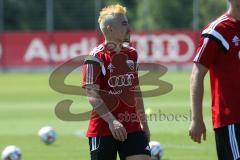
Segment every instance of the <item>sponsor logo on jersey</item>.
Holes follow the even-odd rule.
[[[122,90],[111,90],[107,93],[109,94],[114,95],[120,95],[122,92]]]
[[[113,88],[116,87],[122,87],[131,86],[133,84],[134,76],[133,74],[123,74],[125,75],[111,76],[108,80],[108,85]]]
[[[232,38],[232,42],[236,45],[234,46],[239,46],[240,39],[235,35],[233,39]]]
[[[134,70],[134,64],[133,60],[127,60],[126,62],[128,66],[131,70]]]

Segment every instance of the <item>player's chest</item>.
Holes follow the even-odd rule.
[[[135,72],[137,71],[137,64],[134,57],[130,55],[130,56],[126,54],[117,54],[113,55],[105,55],[104,60],[104,67],[106,71],[106,76],[122,75]]]
[[[103,86],[108,86],[110,90],[113,89],[110,94],[120,94],[124,92],[124,87],[126,90],[129,86],[130,87],[134,86],[136,78],[137,78],[137,64],[134,58],[135,57],[128,56],[125,54],[115,54],[117,55],[113,55],[105,57],[104,62],[104,67],[106,71],[106,73],[101,82],[105,85]]]

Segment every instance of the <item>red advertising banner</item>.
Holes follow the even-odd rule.
[[[86,55],[95,47],[100,43],[102,38],[99,37],[98,33],[93,31],[94,32],[59,32],[49,33],[45,32],[15,33],[3,33],[0,37],[0,66],[9,67],[36,67],[60,64],[70,59],[80,55]],[[149,32],[133,33],[131,36],[132,45],[137,49],[140,63],[150,63],[173,64],[182,65],[189,64],[192,60],[195,54],[196,46],[197,32],[189,31],[180,32],[174,31],[168,32]]]
[[[96,32],[79,32],[73,33],[63,32],[55,33],[49,34],[51,33],[42,32],[44,33],[4,33],[4,42],[3,59],[5,67],[10,67],[33,66],[31,67],[40,66],[52,65],[62,63],[69,59],[79,55],[83,55],[88,53],[93,47],[97,45],[98,41]]]
[[[2,68],[3,64],[3,35],[0,31],[0,68]]]
[[[3,59],[5,67],[15,67],[28,66],[32,66],[47,65],[48,63],[46,55],[44,55],[48,53],[47,46],[49,46],[49,38],[47,34],[43,33],[6,33],[4,34],[3,45]],[[34,49],[34,53],[32,53],[33,51]]]

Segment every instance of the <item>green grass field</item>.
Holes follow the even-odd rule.
[[[88,140],[84,135],[87,128],[88,121],[82,122],[65,122],[58,119],[55,115],[54,110],[55,106],[60,100],[67,99],[73,99],[74,103],[72,107],[72,112],[77,113],[86,111],[91,108],[85,97],[66,95],[61,94],[54,91],[49,87],[48,83],[49,73],[25,74],[7,73],[5,74],[0,74],[0,151],[6,146],[12,144],[16,145],[21,148],[23,155],[23,160],[89,160],[89,155]],[[170,71],[160,78],[172,84],[174,88],[170,93],[153,98],[144,98],[145,107],[151,109],[155,114],[160,110],[162,114],[171,115],[185,115],[186,119],[174,120],[169,116],[169,120],[153,120],[149,122],[152,136],[150,139],[160,141],[164,148],[164,160],[212,160],[216,159],[216,155],[214,137],[211,122],[209,89],[205,88],[206,94],[205,93],[204,110],[205,120],[207,127],[207,141],[200,144],[193,143],[188,136],[188,127],[190,122],[189,89],[189,72],[172,72]],[[47,146],[40,142],[37,133],[40,128],[46,125],[54,126],[58,134],[57,140],[52,146]],[[81,77],[75,73],[66,80],[68,84],[81,85]],[[147,87],[143,87],[142,90],[147,90]],[[208,82],[205,84],[208,86]]]

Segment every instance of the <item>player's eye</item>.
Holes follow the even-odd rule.
[[[128,22],[127,21],[123,21],[122,24],[124,26],[128,25]]]

